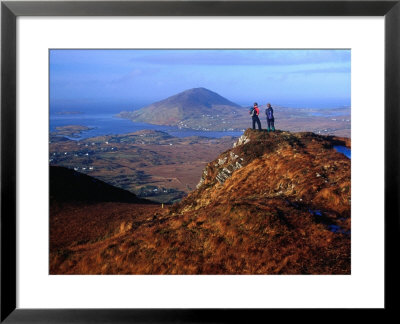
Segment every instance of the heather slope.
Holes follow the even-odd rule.
[[[275,132],[270,133],[247,130],[232,148],[207,165],[197,189],[179,203],[163,209],[143,211],[138,221],[126,230],[92,244],[85,244],[68,247],[67,258],[63,253],[51,256],[51,273],[108,273],[163,274],[350,274],[350,208],[351,204],[350,169],[350,160],[334,150],[333,145],[350,145],[349,140],[306,133]]]
[[[190,195],[183,203],[190,204],[195,208],[197,203],[204,205],[213,201],[226,202],[244,197],[259,197],[288,199],[292,201],[307,203],[309,208],[329,210],[339,213],[345,213],[350,212],[350,160],[342,154],[337,152],[333,147],[337,145],[350,146],[350,139],[318,135],[311,133],[293,133],[280,131],[268,133],[264,131],[260,132],[248,129],[231,150],[226,151],[216,160],[208,164],[204,171],[197,190]]]

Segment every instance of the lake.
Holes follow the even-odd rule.
[[[129,120],[116,117],[112,114],[102,113],[104,114],[74,114],[64,115],[50,114],[50,132],[55,131],[57,126],[78,125],[85,126],[93,128],[93,129],[83,132],[76,137],[69,139],[79,140],[97,136],[123,134],[135,132],[146,129],[153,130],[163,131],[173,136],[178,137],[203,136],[213,138],[220,138],[224,136],[231,136],[238,137],[242,135],[243,131],[206,131],[186,130],[175,127],[169,126],[155,125],[143,123],[133,122]]]
[[[335,146],[333,147],[337,150],[336,151],[343,154],[350,159],[351,159],[351,149],[348,148],[344,146]]]
[[[135,132],[146,129],[162,131],[176,137],[202,136],[212,138],[220,138],[224,136],[229,136],[238,137],[242,135],[243,131],[208,131],[186,130],[175,127],[133,122],[129,120],[116,117],[112,113],[96,114],[84,114],[56,115],[50,114],[50,132],[55,131],[57,126],[78,125],[92,127],[93,129],[83,132],[76,137],[69,138],[73,140],[79,140],[97,136],[123,134]],[[351,158],[351,150],[343,146],[334,146],[335,149],[349,158]]]

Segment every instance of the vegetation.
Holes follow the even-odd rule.
[[[295,274],[350,274],[351,202],[350,160],[333,149],[334,145],[349,145],[349,139],[305,133],[274,132],[270,133],[247,130],[242,138],[238,140],[234,148],[224,152],[215,160],[207,164],[198,188],[178,203],[168,206],[119,203],[70,204],[61,206],[53,203],[51,207],[50,230],[50,273],[55,274]]]

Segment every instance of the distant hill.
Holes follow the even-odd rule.
[[[137,122],[143,122],[160,125],[179,126],[177,127],[205,130],[225,130],[231,128],[234,120],[248,112],[246,109],[214,92],[204,88],[193,88],[180,93],[132,112],[121,112],[118,116],[124,118],[130,119]]]
[[[89,176],[64,167],[56,166],[50,166],[50,202],[68,202],[72,201],[97,202],[119,202],[142,203],[147,203],[148,201],[140,198],[126,190],[112,186],[104,182]]]
[[[176,126],[183,129],[190,129],[206,131],[241,131],[251,126],[252,122],[249,112],[249,106],[242,107],[214,92],[204,88],[193,88],[147,106],[135,111],[122,111],[116,116],[129,119],[135,122],[140,122],[158,125]],[[319,134],[351,137],[351,111],[349,107],[345,108],[318,109],[306,108],[293,108],[280,106],[279,102],[273,103],[275,122],[275,127],[293,132],[302,132],[307,131]],[[263,102],[259,101],[260,115],[262,128],[266,129],[266,119],[265,110],[268,99],[267,96]],[[253,100],[248,104],[252,105]]]

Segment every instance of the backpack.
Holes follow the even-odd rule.
[[[249,113],[251,117],[252,116],[253,117],[256,113],[254,107],[252,107],[249,109]]]

